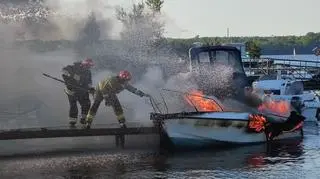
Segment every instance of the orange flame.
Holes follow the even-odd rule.
[[[258,108],[259,111],[262,112],[268,112],[280,114],[285,115],[289,115],[290,111],[290,106],[289,102],[288,102],[284,100],[280,101],[276,101],[269,99],[271,100],[264,101]]]
[[[262,154],[258,153],[260,154],[255,154],[248,157],[247,159],[247,163],[252,166],[255,167],[261,167],[266,164],[264,157],[265,159],[265,155],[263,154]]]
[[[265,129],[265,125],[267,121],[266,118],[261,115],[255,114],[251,114],[253,115],[249,115],[249,122],[248,126],[250,129],[254,129],[256,132],[260,132]]]
[[[214,100],[205,98],[203,93],[200,91],[194,90],[184,96],[184,97],[187,102],[192,106],[196,106],[197,109],[203,111],[211,111],[209,112],[216,111],[223,111],[222,107],[217,104]]]

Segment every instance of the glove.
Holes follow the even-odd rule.
[[[142,92],[143,91],[138,91],[138,95],[141,97],[152,97],[150,95]]]
[[[137,93],[136,94],[141,97],[142,97],[146,95],[141,91],[137,91]]]
[[[95,92],[95,88],[91,87],[91,89],[90,87],[88,91],[90,94],[94,94]]]

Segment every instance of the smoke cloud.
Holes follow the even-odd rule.
[[[199,87],[197,81],[203,81],[206,86],[228,88],[227,83],[231,76],[232,71],[229,67],[221,66],[208,70],[206,79],[187,71],[186,59],[181,60],[180,56],[173,53],[170,47],[158,45],[150,46],[149,41],[154,32],[153,26],[146,21],[142,21],[128,29],[118,29],[119,23],[115,18],[114,13],[115,8],[103,0],[79,0],[75,1],[53,0],[46,0],[42,2],[25,3],[25,2],[13,4],[5,3],[0,4],[0,55],[0,120],[0,129],[6,129],[28,127],[66,126],[68,122],[68,101],[63,89],[65,85],[41,75],[44,72],[61,79],[61,68],[76,61],[81,60],[85,57],[91,57],[96,61],[96,66],[93,70],[93,81],[95,85],[101,80],[112,75],[123,69],[131,71],[133,75],[132,84],[139,89],[153,96],[162,112],[177,112],[192,110],[194,109],[186,103],[181,93],[162,91],[163,88],[185,92]],[[148,99],[139,97],[126,91],[118,95],[128,122],[141,122],[145,125],[150,125],[149,114],[153,109]],[[16,40],[31,40],[36,39],[44,41],[59,40],[68,40],[72,43],[71,47],[47,52],[36,52],[28,48],[28,41],[26,46],[18,46]],[[42,147],[51,144],[53,149],[68,144],[82,148],[94,140],[75,139],[60,139],[47,141],[37,140],[32,143]],[[118,123],[112,109],[102,102],[93,125],[112,123]],[[118,34],[121,30],[126,33],[129,29],[132,33],[125,37]],[[169,111],[165,108],[160,93],[164,96]],[[106,144],[105,140],[97,139],[98,143]],[[32,146],[29,141],[25,141],[24,146]],[[10,145],[2,144],[11,152]],[[163,17],[159,16],[155,20],[161,21]],[[240,105],[230,103],[234,106]]]
[[[67,105],[65,96],[63,93],[63,85],[49,79],[45,79],[42,75],[42,72],[48,73],[58,77],[60,76],[61,67],[73,62],[75,54],[70,51],[59,51],[42,54],[34,53],[23,47],[18,47],[13,44],[13,37],[12,33],[16,26],[5,25],[1,25],[1,40],[0,59],[1,63],[0,70],[1,79],[0,83],[1,89],[0,95],[1,103],[1,110],[0,112],[2,116],[1,125],[6,128],[33,126],[55,124],[66,120],[66,117],[60,114],[68,112],[66,110]],[[29,117],[37,113],[42,119]],[[33,110],[35,106],[40,111]],[[26,112],[30,110],[30,114]]]
[[[77,7],[77,11],[82,12],[81,16],[68,8],[68,2],[59,1],[44,1],[44,3],[30,1],[29,3],[22,2],[18,2],[14,4],[8,3],[4,3],[0,4],[1,14],[0,18],[2,23],[0,29],[1,33],[0,38],[0,52],[1,59],[0,74],[2,77],[0,83],[1,87],[0,96],[1,102],[0,106],[1,128],[10,128],[66,125],[68,113],[68,102],[63,90],[64,85],[56,81],[43,77],[41,72],[44,72],[59,78],[61,77],[61,68],[78,60],[78,56],[73,49],[67,49],[59,50],[43,53],[38,53],[28,49],[23,46],[17,46],[15,42],[17,39],[22,40],[34,39],[47,40],[58,40],[62,39],[73,40],[81,39],[83,35],[79,32],[84,28],[90,12],[94,10],[96,14],[103,10],[98,11],[95,7],[102,7],[85,1]],[[102,37],[107,36],[108,28],[109,24],[101,22],[99,25],[102,30]]]
[[[1,12],[1,21],[3,25],[0,28],[1,33],[0,37],[1,67],[0,75],[2,76],[0,97],[1,101],[1,128],[10,128],[67,125],[68,103],[66,96],[63,91],[64,85],[51,79],[46,78],[41,74],[44,72],[59,78],[61,77],[60,71],[62,67],[81,59],[83,54],[78,54],[83,50],[89,56],[96,56],[102,60],[98,63],[98,67],[93,73],[93,80],[95,84],[99,81],[108,76],[121,69],[127,69],[133,72],[135,76],[133,83],[143,90],[149,93],[155,88],[164,85],[164,77],[162,73],[159,69],[154,72],[152,68],[141,74],[140,69],[148,67],[149,64],[162,58],[169,61],[171,57],[161,55],[153,56],[146,53],[131,53],[127,45],[129,40],[124,40],[120,43],[116,45],[107,41],[104,45],[96,43],[101,40],[117,38],[112,31],[113,27],[116,23],[114,16],[114,8],[110,6],[104,1],[75,1],[77,2],[47,0],[42,2],[35,1],[25,2],[18,2],[13,4],[7,3],[0,4]],[[66,49],[58,50],[42,53],[35,52],[23,46],[16,46],[15,39],[24,40],[30,40],[34,39],[47,40],[58,40],[62,39],[74,41],[76,45],[73,49]],[[146,101],[135,96],[124,92],[120,97],[129,120],[144,120],[148,119],[148,113],[151,109],[149,104],[143,103]],[[97,118],[96,123],[103,123],[116,122],[113,112],[110,108],[105,109],[102,102]],[[95,33],[94,29],[89,28],[95,25],[99,28],[99,33]],[[115,57],[112,59],[120,59],[121,63],[114,63],[109,57]],[[115,70],[107,70],[110,64],[116,66]],[[136,108],[138,101],[146,107]],[[142,117],[137,114],[147,114]],[[104,55],[109,56],[105,59]]]
[[[114,17],[115,8],[104,1],[67,1],[47,0],[43,2],[8,4],[1,4],[1,21],[5,24],[1,26],[0,44],[1,68],[0,75],[2,76],[0,97],[1,101],[1,122],[2,128],[48,126],[67,125],[68,101],[63,91],[64,85],[42,76],[42,71],[60,78],[60,71],[62,67],[75,61],[80,60],[85,56],[93,57],[98,66],[93,70],[93,78],[94,84],[122,69],[126,69],[132,72],[134,76],[131,84],[143,91],[153,96],[164,113],[165,109],[160,93],[165,97],[169,112],[174,112],[186,110],[181,93],[167,92],[160,90],[163,88],[181,91],[198,88],[196,81],[202,80],[193,77],[193,73],[185,73],[187,64],[181,62],[179,56],[173,53],[169,47],[161,46],[151,46],[147,43],[156,31],[146,21],[142,21],[127,29],[123,29],[123,32],[133,32],[127,36],[122,36],[121,40],[111,41],[117,37],[114,27],[120,24]],[[122,104],[128,121],[137,121],[150,122],[149,113],[154,111],[148,98],[140,98],[126,91],[118,95]],[[69,49],[65,49],[42,53],[38,53],[21,46],[16,46],[14,42],[18,38],[25,39],[58,40],[62,39],[71,40],[76,44]],[[204,86],[228,88],[227,84],[233,72],[229,67],[219,66],[214,69],[210,69],[203,80]],[[110,107],[106,108],[102,102],[96,118],[93,124],[110,123],[117,123],[114,113]],[[161,16],[157,16],[154,20],[159,21],[163,20]],[[25,113],[31,110],[35,113]]]

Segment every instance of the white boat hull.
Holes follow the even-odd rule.
[[[317,113],[318,108],[320,108],[320,103],[318,99],[312,94],[310,93],[311,94],[295,95],[296,97],[300,97],[303,101],[304,106],[301,110],[301,114],[306,118],[305,121],[308,122],[318,122]],[[292,100],[290,99],[294,96],[284,95],[273,95],[272,98],[278,100],[285,100],[289,102]]]
[[[315,108],[306,108],[304,109],[303,109],[301,114],[306,118],[305,121],[308,122],[316,122],[317,124],[318,120],[317,115],[317,110],[319,109]]]
[[[169,138],[175,146],[183,147],[184,146],[189,146],[198,147],[212,145],[221,143],[242,144],[248,144],[268,142],[266,136],[264,132],[260,133],[246,133],[247,124],[248,120],[244,117],[249,114],[243,113],[240,114],[234,114],[240,118],[238,119],[223,118],[217,119],[200,118],[188,119],[172,119],[164,121],[163,127]],[[277,140],[297,138],[301,138],[303,134],[301,130],[290,132],[285,132],[274,138],[273,140]],[[226,114],[229,112],[225,112]]]

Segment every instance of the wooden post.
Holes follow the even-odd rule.
[[[120,143],[120,147],[123,148],[124,148],[125,142],[125,135],[120,135],[119,137]]]
[[[116,147],[119,147],[119,135],[115,135],[115,139]]]
[[[125,135],[116,135],[115,138],[116,147],[119,147],[124,148],[125,142]]]

